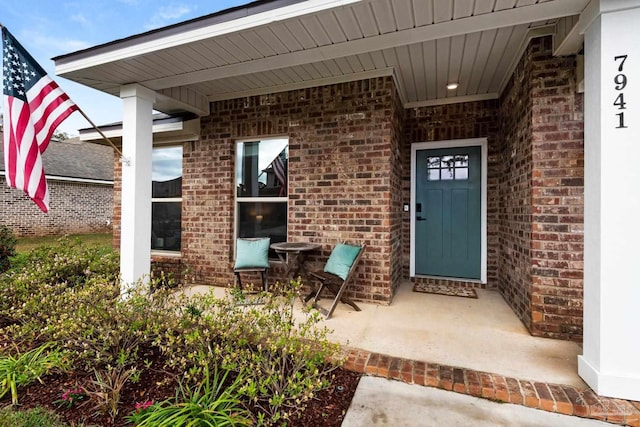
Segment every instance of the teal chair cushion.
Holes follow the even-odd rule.
[[[259,268],[269,268],[268,254],[270,243],[270,238],[262,238],[258,239],[237,239],[236,244],[236,260],[234,269]]]
[[[333,274],[345,280],[346,279],[353,264],[361,249],[360,246],[349,245],[340,243],[335,246],[325,266],[324,271],[325,272]]]

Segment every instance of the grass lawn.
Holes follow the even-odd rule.
[[[37,237],[19,238],[16,247],[16,252],[19,254],[26,254],[38,247],[44,245],[56,245],[58,241],[62,236],[48,236],[44,237]],[[103,234],[91,234],[69,235],[69,239],[73,240],[78,239],[85,244],[93,246],[93,245],[105,247],[111,247],[113,237],[111,233],[105,233]]]

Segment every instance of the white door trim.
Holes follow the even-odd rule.
[[[416,152],[422,150],[447,148],[471,146],[481,146],[481,242],[481,283],[487,283],[487,171],[488,145],[487,138],[472,138],[470,139],[462,139],[441,141],[412,143],[411,148],[411,158],[410,217],[410,277],[426,277],[415,274],[415,204],[416,196],[415,192],[416,184]],[[458,280],[473,281],[468,279],[460,279]],[[457,279],[455,278],[443,278],[446,279]]]

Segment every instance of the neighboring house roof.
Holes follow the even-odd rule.
[[[97,181],[114,181],[114,155],[111,147],[98,144],[80,141],[78,137],[62,141],[52,140],[42,156],[45,173],[49,178],[90,180]],[[5,171],[4,156],[0,154],[0,170],[3,176]],[[0,131],[0,150],[3,150],[2,135]]]

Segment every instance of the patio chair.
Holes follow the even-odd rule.
[[[234,272],[236,279],[236,286],[241,289],[243,288],[241,277],[241,273],[254,273],[259,272],[262,279],[262,286],[264,291],[268,291],[268,284],[267,280],[269,265],[268,253],[270,244],[270,238],[238,238],[236,241],[236,258],[234,268]]]
[[[319,309],[329,320],[339,301],[349,305],[357,311],[362,311],[352,300],[343,294],[344,291],[350,282],[354,274],[360,259],[365,249],[366,245],[351,245],[339,243],[333,249],[323,271],[310,272],[310,274],[319,284],[305,298],[305,303],[312,299],[312,307]],[[334,298],[329,311],[319,306],[317,302],[321,295],[325,290],[334,295]]]

